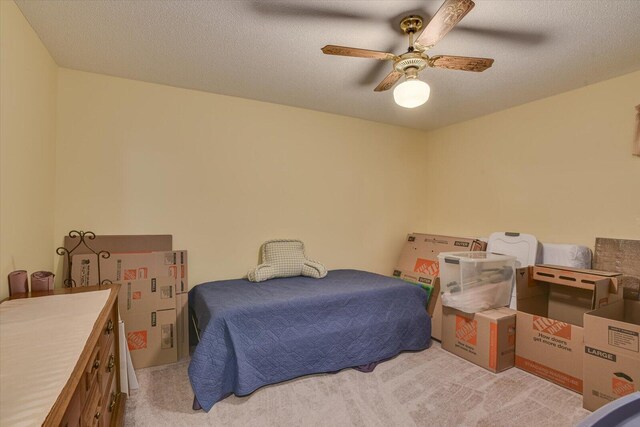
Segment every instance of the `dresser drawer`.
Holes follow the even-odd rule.
[[[102,351],[100,367],[99,368],[99,379],[101,391],[104,393],[108,390],[109,382],[116,372],[117,371],[115,345],[113,339],[110,346],[106,351]]]
[[[112,375],[110,380],[109,387],[102,397],[103,400],[102,403],[103,412],[101,422],[101,427],[107,427],[111,425],[112,416],[114,412],[118,393],[116,389],[117,387],[117,382],[115,379],[114,375]]]
[[[102,365],[102,353],[99,346],[96,346],[92,352],[89,361],[84,369],[83,378],[84,385],[83,385],[85,392],[85,396],[87,396],[93,385],[97,383],[98,387],[100,366]]]
[[[77,427],[81,425],[80,422],[84,402],[84,398],[86,394],[86,390],[82,387],[77,387],[76,391],[72,397],[60,424],[63,427]]]
[[[100,332],[99,346],[103,348],[108,348],[111,342],[113,342],[115,333],[118,326],[117,317],[117,311],[114,307],[110,312],[108,317],[102,326]]]
[[[94,382],[89,392],[81,417],[81,424],[83,427],[98,426],[102,418],[102,398],[98,382]]]

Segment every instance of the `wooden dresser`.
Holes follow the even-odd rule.
[[[72,294],[104,290],[110,291],[99,313],[86,342],[76,362],[71,374],[45,419],[42,425],[51,426],[119,426],[123,424],[126,395],[120,392],[118,307],[117,300],[119,285],[66,288],[47,292],[38,292],[10,297],[9,300],[56,295]],[[42,303],[56,298],[47,298],[37,302]],[[71,316],[68,321],[74,321]]]

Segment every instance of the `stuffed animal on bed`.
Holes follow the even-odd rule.
[[[264,243],[261,248],[261,257],[262,263],[248,272],[248,280],[252,282],[260,282],[275,278],[282,277],[305,276],[315,278],[324,278],[327,274],[327,270],[323,265],[315,261],[307,259],[304,252],[304,242],[297,240],[271,240]]]

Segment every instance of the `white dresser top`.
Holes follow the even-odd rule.
[[[94,325],[110,294],[109,290],[86,292],[10,300],[0,304],[0,426],[28,426],[41,425],[44,421],[69,378],[91,333]]]

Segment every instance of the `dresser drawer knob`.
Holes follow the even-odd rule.
[[[109,360],[107,367],[107,371],[110,373],[112,372],[115,365],[115,357],[112,353],[112,355],[110,355]]]
[[[100,411],[98,411],[94,416],[94,417],[97,421],[99,419],[101,415]]]
[[[92,371],[99,368],[100,366],[100,360],[96,359],[93,364],[93,368]]]
[[[114,326],[112,319],[109,319],[105,332],[106,335],[108,335],[112,333]]]

